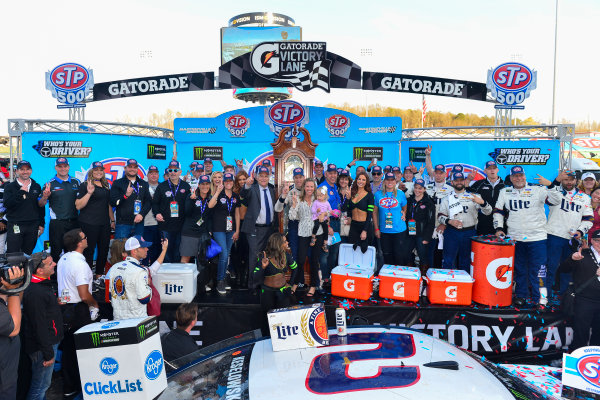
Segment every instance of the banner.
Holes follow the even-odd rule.
[[[139,78],[118,81],[95,83],[93,90],[93,101],[105,100],[126,97],[130,97],[166,93],[208,90],[214,89],[214,72],[203,72],[199,73],[189,73]]]
[[[364,71],[362,85],[362,90],[390,91],[453,97],[482,101],[489,101],[486,99],[487,89],[485,83],[449,79],[433,77]]]
[[[381,160],[383,159],[383,147],[353,147],[353,154],[352,158],[361,161],[370,161],[374,159]]]

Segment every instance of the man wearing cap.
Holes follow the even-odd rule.
[[[501,189],[505,187],[504,181],[498,175],[499,170],[495,161],[491,160],[486,162],[484,171],[486,175],[486,178],[473,182],[470,187],[470,191],[479,195],[484,200],[494,208],[498,198]],[[493,224],[493,214],[487,215],[480,214],[478,218],[477,229],[477,235],[488,235],[495,234],[495,230]]]
[[[523,168],[515,165],[511,170],[510,178],[513,186],[501,189],[494,211],[493,219],[497,237],[505,237],[505,218],[508,212],[506,223],[510,237],[516,241],[514,266],[516,287],[514,303],[519,306],[524,305],[528,296],[536,303],[547,304],[547,292],[544,286],[544,280],[546,276],[547,248],[546,218],[544,206],[547,200],[550,204],[560,204],[562,194],[555,190],[549,190],[544,186],[531,185],[527,183]],[[529,296],[529,286],[531,286],[531,296]],[[540,183],[552,184],[550,181]]]
[[[195,171],[198,164],[200,164],[196,161],[194,161],[189,165],[189,169],[185,176],[182,179],[187,182],[190,183],[194,175],[194,171]]]
[[[317,184],[317,185],[321,185],[325,180],[324,171],[324,166],[323,162],[319,160],[315,160],[314,163],[314,179],[316,180]]]
[[[591,198],[583,192],[576,188],[576,175],[574,171],[562,171],[553,183],[554,189],[561,193],[560,203],[549,206],[549,214],[546,229],[548,234],[547,241],[547,274],[545,286],[549,291],[548,297],[552,297],[552,289],[559,264],[566,259],[570,257],[577,246],[579,240],[585,236],[593,224],[593,210],[591,206]],[[571,280],[570,273],[560,274],[559,286],[560,294],[565,292]]]
[[[283,217],[284,231],[287,231],[288,242],[295,261],[297,259],[298,245],[298,228],[299,222],[298,218],[294,219],[290,218],[289,214],[289,210],[293,202],[293,198],[300,199],[302,189],[305,179],[303,168],[298,167],[293,170],[293,178],[294,182],[291,186],[281,185],[282,188],[280,196],[274,207],[276,212],[283,212]]]
[[[407,197],[413,194],[414,181],[421,178],[422,171],[423,167],[421,167],[421,171],[417,170],[415,166],[411,164],[405,167],[402,175],[398,183],[398,188],[404,191]],[[398,172],[400,170],[398,166],[393,168],[398,168]]]
[[[465,191],[465,178],[463,172],[453,173],[451,184],[452,183],[453,191],[443,199],[438,214],[439,223],[445,225],[444,237],[443,258],[442,267],[445,269],[461,269],[469,273],[471,258],[471,237],[476,235],[476,229],[479,211],[486,216],[492,214],[492,206],[479,196]],[[455,265],[455,261],[458,255],[458,265]]]
[[[341,198],[337,184],[338,172],[335,164],[328,164],[324,182],[317,187],[327,187],[328,201],[332,210],[341,210]],[[330,246],[328,252],[322,252],[320,259],[320,267],[324,283],[329,284],[331,270],[337,266],[339,247],[340,243],[337,243]],[[335,232],[339,233],[341,228],[340,217],[333,215],[329,217],[329,224],[328,235],[332,236]]]
[[[134,159],[129,159],[125,168],[125,176],[113,182],[110,191],[110,201],[112,206],[116,208],[116,212],[115,239],[127,238],[133,235],[142,235],[144,230],[144,216],[151,210],[152,199],[149,193],[148,183],[138,176],[138,162]]]
[[[44,231],[45,219],[45,207],[39,205],[38,201],[42,195],[42,191],[40,186],[36,181],[31,178],[32,169],[31,164],[27,161],[23,160],[18,163],[16,172],[17,178],[12,182],[6,184],[4,195],[4,205],[6,208],[6,216],[8,221],[7,244],[7,252],[23,252],[27,254],[32,254],[38,238]]]
[[[180,254],[179,250],[181,242],[181,231],[185,219],[184,208],[187,195],[190,193],[190,185],[186,182],[180,179],[181,171],[180,165],[178,161],[172,159],[167,170],[168,174],[168,179],[158,185],[154,196],[152,200],[152,210],[158,222],[158,226],[162,237],[168,239],[168,248],[166,258],[166,262],[173,263],[180,262]]]
[[[199,163],[196,163],[195,167],[191,170],[191,175],[189,174],[184,177],[184,180],[188,183],[189,183],[193,191],[198,185],[198,184],[200,176],[204,175],[204,168],[203,164]]]
[[[63,157],[56,158],[55,166],[56,174],[44,187],[41,198],[37,201],[40,207],[45,207],[46,203],[49,202],[50,219],[49,228],[49,239],[52,258],[58,260],[63,250],[62,238],[65,232],[78,227],[78,214],[75,204],[80,183],[77,179],[69,176],[69,164],[67,159]]]
[[[152,296],[152,290],[148,283],[148,271],[141,265],[140,261],[147,257],[148,248],[152,243],[144,241],[141,236],[133,236],[128,239],[125,244],[126,260],[112,266],[109,272],[110,278],[110,290],[111,302],[113,309],[113,316],[115,320],[147,317],[147,305],[150,301]]]
[[[142,263],[145,265],[151,265],[156,260],[160,253],[160,233],[158,229],[158,223],[151,208],[144,218],[144,230],[143,237],[152,243],[148,250],[148,258]],[[159,183],[159,170],[157,166],[151,165],[148,169],[147,176],[148,188],[151,199],[153,199]]]
[[[269,185],[270,168],[264,166],[260,166],[257,171],[256,185],[253,185],[254,178],[249,176],[241,192],[240,196],[247,200],[247,211],[240,230],[247,235],[249,249],[248,276],[248,287],[253,291],[260,282],[254,282],[253,277],[253,271],[255,266],[255,262],[258,258],[258,254],[264,250],[268,237],[277,230],[278,222],[278,217],[275,213],[274,206],[277,200],[275,189]]]
[[[212,176],[213,170],[213,162],[211,158],[209,157],[205,157],[203,161],[204,169],[204,175]]]
[[[380,191],[383,184],[383,171],[381,167],[377,165],[376,165],[372,167],[371,172],[372,179],[371,186],[372,192],[375,193],[378,191]]]

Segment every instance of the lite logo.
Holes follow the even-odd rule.
[[[582,206],[577,204],[573,202],[569,202],[569,201],[563,198],[561,201],[561,204],[560,209],[566,212],[570,212],[572,211],[576,212],[580,212],[582,207]]]
[[[102,359],[99,366],[102,373],[109,376],[116,374],[119,368],[119,364],[118,363],[114,358],[110,357],[107,357]]]
[[[163,283],[165,288],[165,294],[167,295],[171,295],[184,292],[183,291],[183,286],[169,283]]]
[[[507,258],[499,258],[494,260],[489,263],[486,269],[486,278],[490,285],[498,289],[505,289],[509,288],[512,284],[513,264],[513,257]]]
[[[458,292],[457,291],[457,286],[448,286],[445,290],[445,294],[448,299],[456,299],[457,297]]]
[[[596,387],[600,387],[600,355],[595,354],[586,356],[578,360],[577,365],[577,370],[583,378],[585,380]]]
[[[530,201],[519,200],[515,200],[511,199],[508,202],[508,206],[507,208],[511,211],[516,211],[530,208]]]
[[[282,326],[278,325],[276,328],[277,332],[277,339],[285,340],[289,337],[298,335],[298,326],[288,326],[290,325]]]
[[[394,295],[398,297],[404,297],[405,295],[405,287],[404,282],[395,282],[393,285],[393,287]]]
[[[274,124],[285,127],[290,127],[294,125],[300,125],[304,118],[306,113],[304,107],[297,102],[286,100],[274,104],[269,110],[268,116]]]
[[[353,292],[355,289],[355,284],[354,280],[350,279],[346,279],[348,280],[345,280],[343,285],[345,290],[349,292]]]
[[[160,375],[163,369],[163,364],[164,364],[162,355],[159,350],[153,350],[147,357],[144,364],[144,372],[146,377],[150,380],[156,380]]]

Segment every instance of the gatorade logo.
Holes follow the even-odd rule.
[[[445,291],[445,294],[447,298],[452,299],[456,299],[457,297],[457,286],[448,286]]]
[[[344,289],[349,292],[353,292],[355,288],[354,281],[355,280],[350,279],[346,279],[348,280],[344,281]]]
[[[394,295],[398,297],[404,297],[405,295],[404,288],[405,290],[404,283],[405,282],[395,282],[393,286]]]
[[[493,260],[489,263],[486,269],[486,278],[490,285],[497,289],[505,289],[509,288],[512,284],[513,264],[513,257],[507,258],[501,258]]]

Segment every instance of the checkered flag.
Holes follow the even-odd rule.
[[[331,60],[321,60],[313,63],[313,65],[310,71],[307,70],[297,74],[291,74],[284,77],[287,79],[280,79],[284,82],[288,82],[301,91],[308,91],[314,88],[319,87],[328,92],[330,92],[330,87],[329,72],[331,65]]]

